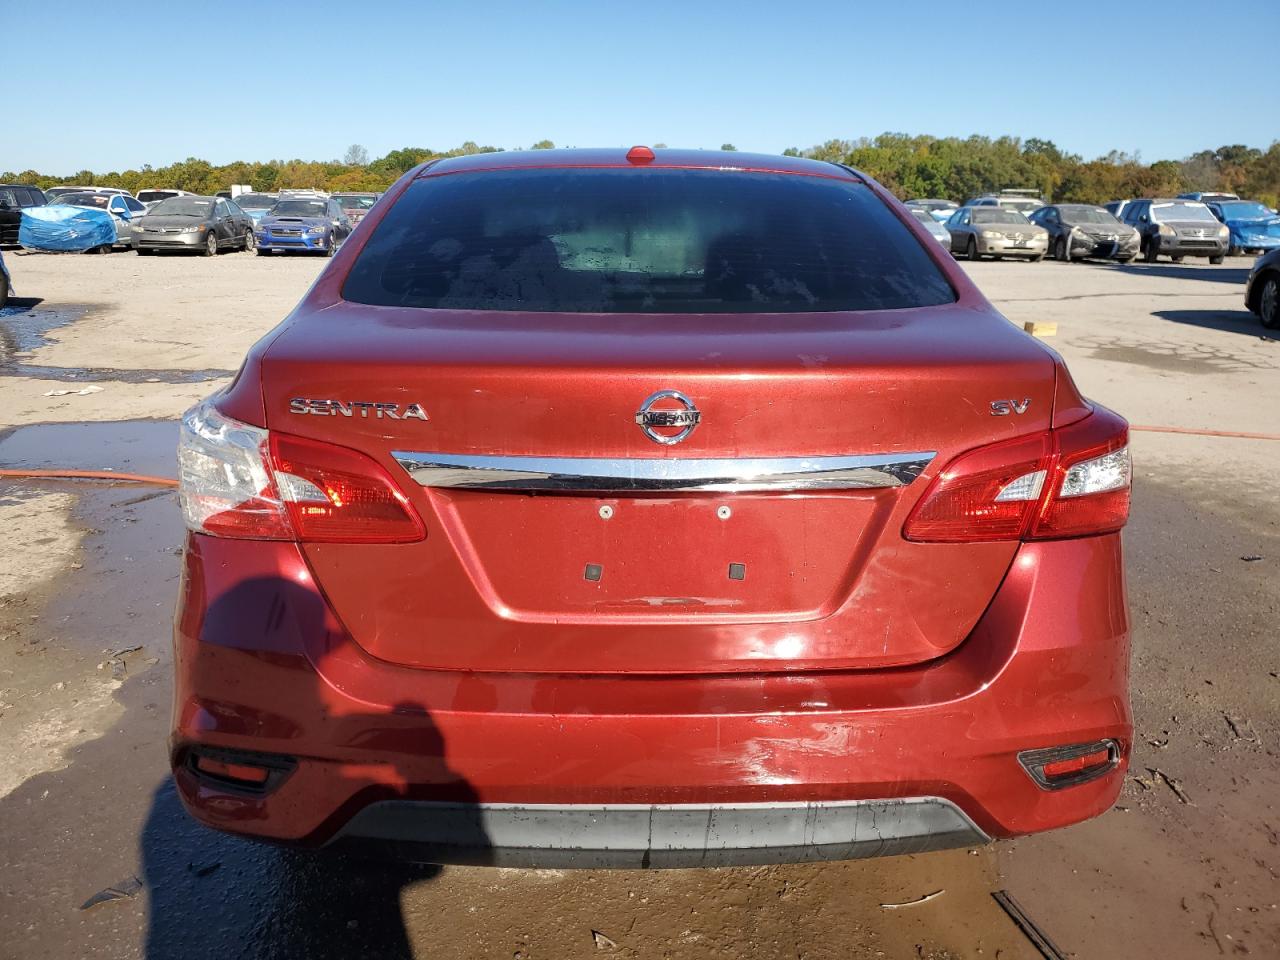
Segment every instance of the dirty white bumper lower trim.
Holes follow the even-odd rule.
[[[613,805],[461,804],[383,800],[357,813],[335,840],[382,844],[394,855],[431,862],[537,867],[694,867],[853,859],[920,852],[987,843],[990,838],[952,802],[935,796],[904,799],[772,804]]]

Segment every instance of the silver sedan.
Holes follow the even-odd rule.
[[[1033,224],[1020,212],[995,206],[962,207],[948,220],[946,226],[950,236],[950,249],[952,253],[970,260],[980,260],[984,255],[999,259],[1005,257],[1017,257],[1038,261],[1044,258],[1048,248],[1048,232],[1043,228]]]

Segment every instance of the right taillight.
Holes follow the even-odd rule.
[[[1127,522],[1131,474],[1127,424],[1119,415],[1098,407],[1089,417],[1063,428],[978,448],[958,456],[938,475],[909,516],[902,532],[907,539],[922,542],[963,542],[1009,540],[1061,539],[1116,531]]]
[[[207,400],[183,415],[178,452],[180,470],[179,493],[184,520],[191,531],[220,537],[317,542],[362,542],[395,543],[422,540],[426,530],[412,506],[383,467],[363,453],[336,445],[271,432],[225,417]]]

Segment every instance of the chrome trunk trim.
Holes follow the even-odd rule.
[[[479,456],[438,453],[393,451],[392,456],[423,487],[524,491],[647,492],[676,491],[720,491],[727,492],[864,489],[908,486],[933,460],[935,452],[837,456],[727,459],[578,458]]]

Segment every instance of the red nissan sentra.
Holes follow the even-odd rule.
[[[429,861],[551,866],[683,866],[846,858],[931,850],[1060,827],[1100,814],[1116,800],[1129,754],[1128,629],[1120,533],[1131,496],[1126,422],[1079,395],[1059,356],[1006,321],[905,209],[875,182],[849,168],[800,158],[637,149],[488,154],[430,162],[406,174],[374,208],[291,315],[253,348],[234,383],[184,416],[179,453],[187,545],[175,634],[177,681],[171,763],[186,807],[204,824],[249,836],[313,846],[354,842]]]

